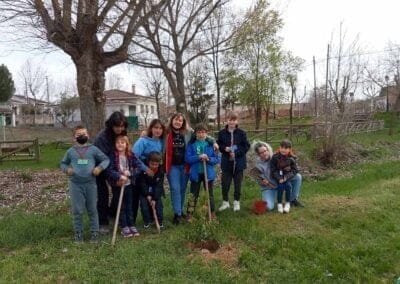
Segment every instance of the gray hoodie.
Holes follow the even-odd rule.
[[[270,165],[270,159],[265,161],[262,161],[262,160],[258,158],[256,162],[256,167],[261,173],[260,177],[267,180],[276,187],[277,185],[277,181],[273,178]],[[266,186],[262,184],[261,180],[260,179],[259,183],[262,188],[262,190],[271,189],[271,188]]]

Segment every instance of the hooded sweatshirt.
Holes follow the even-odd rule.
[[[146,171],[147,167],[145,163],[150,153],[156,151],[154,152],[162,153],[163,151],[163,140],[161,139],[154,139],[150,137],[140,137],[136,142],[132,148],[132,150],[136,157],[139,158],[139,161],[141,165],[141,170]]]

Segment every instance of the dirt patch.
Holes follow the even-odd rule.
[[[239,251],[232,243],[225,245],[218,245],[218,249],[213,252],[207,249],[202,247],[204,245],[201,243],[188,243],[185,245],[194,251],[190,254],[188,256],[189,259],[193,259],[199,256],[203,262],[207,264],[215,260],[220,262],[224,266],[230,267],[234,266],[238,264]],[[209,240],[206,246],[210,246]]]
[[[10,209],[14,209],[17,207],[22,208],[27,212],[42,212],[47,208],[62,204],[68,198],[67,179],[65,175],[59,171],[46,170],[36,171],[3,170],[1,174],[0,183],[0,208]]]

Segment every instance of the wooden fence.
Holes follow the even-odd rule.
[[[11,141],[13,140],[5,141],[0,141],[0,162],[9,161],[16,161],[35,160],[38,162],[40,158],[40,152],[39,139],[37,138],[33,140],[19,140]]]
[[[384,121],[380,120],[377,121],[373,120],[369,120],[365,121],[360,121],[337,123],[320,123],[308,124],[286,125],[275,126],[257,130],[246,130],[249,140],[260,140],[272,143],[276,143],[286,138],[298,143],[311,140],[317,140],[326,136],[327,133],[334,133],[337,135],[341,136],[358,133],[376,131],[384,128]],[[216,131],[214,135],[219,134]]]

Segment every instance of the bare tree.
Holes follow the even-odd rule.
[[[154,98],[156,102],[156,105],[157,117],[162,120],[161,109],[160,105],[163,99],[165,92],[164,80],[165,80],[161,70],[157,70],[151,69],[145,71],[146,75],[146,88],[149,95]]]
[[[156,11],[158,11],[167,0],[135,1],[97,0],[65,0],[61,1],[23,0],[0,0],[0,23],[8,22],[23,28],[30,33],[34,34],[35,38],[43,40],[42,43],[50,43],[63,51],[70,56],[75,65],[77,72],[77,83],[80,100],[81,115],[83,123],[87,126],[92,137],[103,127],[105,111],[105,99],[104,95],[105,79],[105,71],[110,67],[126,61],[128,54],[128,48],[131,40],[145,20]]]
[[[340,26],[337,45],[336,46],[332,34],[332,41],[330,45],[332,47],[332,51],[330,59],[328,86],[338,109],[340,114],[343,115],[346,109],[346,104],[349,98],[349,93],[355,93],[358,84],[362,73],[362,67],[360,59],[361,50],[358,41],[358,36],[348,45],[346,45],[346,33],[343,29],[343,26],[341,22]]]
[[[286,70],[282,73],[284,73],[285,79],[288,83],[291,91],[290,102],[290,125],[294,124],[293,123],[293,106],[294,98],[296,97],[296,93],[298,80],[297,76],[300,71],[302,71],[303,67],[304,61],[302,58],[294,56],[291,52],[288,52],[286,56],[285,57],[284,69]]]
[[[121,83],[122,79],[120,75],[116,73],[112,72],[108,73],[107,72],[106,79],[106,87],[108,90],[115,89],[119,90],[122,88],[122,84]]]
[[[160,12],[148,18],[144,26],[141,36],[133,39],[134,51],[130,58],[131,63],[145,67],[162,69],[174,98],[177,111],[187,113],[187,106],[185,94],[185,74],[184,70],[187,65],[197,57],[206,55],[211,49],[211,47],[202,45],[204,34],[201,28],[206,25],[207,20],[215,10],[222,8],[230,0],[170,0]],[[224,37],[220,42],[228,40]]]
[[[206,26],[204,27],[205,39],[207,43],[211,48],[210,53],[207,57],[211,62],[215,86],[216,94],[216,104],[217,102],[216,110],[217,126],[219,130],[221,127],[220,114],[221,104],[221,97],[222,81],[221,70],[223,66],[221,58],[224,51],[228,50],[230,46],[222,43],[228,38],[231,38],[236,30],[233,24],[235,20],[229,9],[218,9],[213,12]]]
[[[25,95],[27,100],[27,104],[30,104],[28,99],[30,95],[33,99],[33,103],[32,107],[33,113],[33,119],[32,124],[35,125],[36,123],[36,117],[38,110],[38,100],[41,100],[43,97],[44,85],[45,87],[46,72],[39,66],[34,67],[31,61],[27,60],[24,64],[19,73],[25,87]]]

